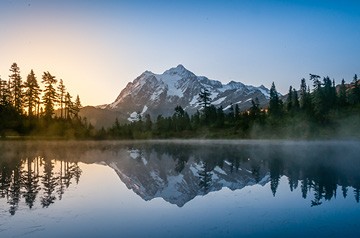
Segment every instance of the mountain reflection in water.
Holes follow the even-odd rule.
[[[0,202],[6,200],[9,212],[14,215],[20,203],[30,208],[37,202],[43,207],[47,207],[60,199],[72,183],[78,183],[81,178],[82,169],[77,163],[103,163],[114,169],[123,183],[146,201],[159,196],[166,201],[181,207],[197,196],[220,190],[224,187],[234,190],[257,184],[263,185],[270,183],[271,192],[275,197],[281,177],[286,176],[289,186],[289,192],[300,187],[302,196],[305,200],[312,193],[309,206],[320,206],[324,200],[330,200],[337,196],[336,192],[339,185],[344,198],[350,197],[359,203],[360,193],[360,161],[359,156],[360,148],[358,142],[271,142],[233,141],[229,142],[213,141],[205,142],[191,141],[190,143],[184,142],[41,142],[1,142],[0,147]],[[102,185],[100,181],[94,187]],[[110,191],[117,188],[109,188]]]

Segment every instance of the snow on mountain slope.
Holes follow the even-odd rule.
[[[257,97],[260,103],[260,107],[268,104],[269,96],[269,90],[263,86],[256,87],[237,82],[232,81],[227,84],[223,84],[219,81],[209,79],[203,76],[197,76],[188,70],[183,65],[179,65],[166,71],[162,74],[155,74],[149,71],[143,73],[132,82],[128,83],[113,103],[106,105],[102,105],[101,108],[122,112],[128,115],[128,120],[133,121],[140,115],[149,114],[153,117],[160,115],[167,116],[172,115],[175,107],[179,105],[185,109],[191,114],[201,108],[197,102],[197,97],[201,90],[205,88],[209,90],[211,94],[212,104],[218,107],[228,108],[232,104],[237,104],[241,110],[247,110],[251,105],[251,100]]]
[[[216,166],[213,170],[208,172],[211,179],[206,189],[200,185],[201,175],[204,170],[204,161],[200,161],[196,160],[192,153],[186,154],[188,159],[181,171],[176,171],[178,161],[167,153],[161,154],[155,149],[147,152],[136,149],[128,149],[128,155],[122,154],[121,159],[116,159],[106,162],[112,168],[113,168],[119,177],[125,184],[130,189],[146,201],[159,197],[170,203],[181,207],[197,196],[211,192],[218,191],[225,187],[234,190],[257,184],[263,186],[271,180],[268,171],[259,168],[259,182],[256,181],[254,174],[250,171],[251,167],[250,163],[244,163],[239,168],[235,168],[230,162],[225,160],[222,167]],[[201,152],[190,151],[196,153],[203,153]]]

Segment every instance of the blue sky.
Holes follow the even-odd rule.
[[[339,82],[343,77],[348,83],[356,73],[360,74],[360,1],[225,1],[49,1],[31,0],[15,1],[0,1],[0,74],[2,79],[7,79],[10,65],[13,61],[19,64],[24,79],[32,68],[40,81],[43,71],[49,71],[58,78],[62,78],[73,95],[79,94],[85,105],[95,105],[112,102],[125,86],[145,70],[161,73],[171,67],[181,64],[196,74],[219,80],[225,83],[233,80],[257,86],[263,84],[269,88],[274,80],[279,92],[286,93],[290,85],[298,88],[302,77],[308,78],[309,73],[329,76]]]

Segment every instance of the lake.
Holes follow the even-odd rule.
[[[92,141],[88,142],[24,141],[0,141],[0,237],[262,237],[360,237],[360,141],[281,141],[233,140],[227,141],[209,140],[171,140],[167,141]]]

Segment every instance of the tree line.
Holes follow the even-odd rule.
[[[198,103],[202,108],[191,116],[180,106],[176,107],[172,116],[166,117],[159,115],[154,122],[149,115],[139,116],[138,121],[121,125],[117,119],[113,126],[107,130],[103,129],[99,131],[98,136],[102,138],[135,139],[180,137],[185,138],[195,137],[216,138],[305,138],[347,136],[360,136],[356,131],[360,128],[360,81],[355,73],[352,82],[346,84],[344,78],[338,86],[327,76],[322,78],[314,74],[309,74],[309,81],[313,84],[312,91],[305,78],[301,79],[300,88],[297,90],[291,86],[287,95],[282,96],[277,92],[275,84],[271,84],[268,107],[261,108],[258,98],[252,99],[250,108],[241,112],[237,103],[224,110],[223,106],[217,107],[211,104],[211,94],[207,89],[203,88],[198,96]]]
[[[360,119],[360,83],[356,73],[350,83],[345,83],[344,78],[338,86],[327,76],[322,78],[318,75],[309,74],[309,79],[301,78],[299,90],[290,86],[288,94],[283,96],[278,93],[274,82],[270,88],[269,103],[267,107],[261,108],[258,98],[251,99],[251,107],[242,112],[237,104],[231,105],[227,108],[217,107],[211,104],[211,93],[206,88],[202,89],[198,96],[198,102],[201,108],[191,115],[180,106],[175,107],[172,117],[159,115],[154,119],[148,114],[139,117],[137,121],[121,124],[117,119],[110,128],[95,129],[86,119],[79,116],[79,112],[82,106],[78,94],[74,101],[61,78],[60,81],[49,72],[44,72],[41,77],[41,88],[33,70],[27,75],[26,80],[22,80],[18,65],[14,62],[10,68],[10,74],[8,80],[0,79],[0,137],[19,136],[41,136],[63,138],[101,139],[140,139],[163,138],[289,138],[304,138],[348,136],[359,137]],[[312,90],[308,84],[307,81],[312,83]]]
[[[264,146],[259,144],[252,146],[221,144],[212,143],[203,145],[187,143],[174,144],[170,143],[153,143],[137,145],[133,147],[139,149],[141,155],[136,159],[138,163],[143,164],[142,157],[155,159],[157,157],[159,164],[165,156],[174,161],[173,169],[172,173],[179,174],[187,174],[187,171],[192,167],[200,168],[195,176],[198,180],[197,187],[201,194],[205,194],[219,189],[219,182],[229,179],[235,182],[238,175],[242,174],[241,178],[246,179],[251,177],[256,183],[260,183],[269,175],[268,180],[271,193],[275,197],[283,176],[286,176],[288,185],[291,192],[298,190],[303,199],[310,199],[310,206],[316,206],[321,205],[324,200],[328,201],[339,196],[339,187],[341,190],[341,195],[345,198],[352,196],[358,204],[360,200],[360,177],[357,170],[359,164],[354,156],[357,152],[351,150],[352,147],[345,148],[341,158],[341,165],[337,154],[341,146],[331,146],[319,149],[318,145],[304,145],[298,144],[288,147],[274,145],[270,147]],[[217,168],[221,168],[223,172],[219,173]],[[248,170],[248,175],[243,173]],[[152,171],[147,171],[150,175]],[[224,179],[220,176],[226,176]]]
[[[64,160],[56,161],[38,156],[33,158],[28,157],[25,159],[14,158],[11,160],[0,160],[1,164],[0,173],[0,199],[6,199],[9,206],[9,213],[14,216],[22,200],[24,200],[25,204],[31,209],[36,203],[38,201],[42,207],[48,207],[55,202],[56,199],[61,200],[63,195],[68,187],[74,182],[78,183],[82,172],[80,168],[76,162],[62,161]],[[59,165],[55,170],[55,164]]]
[[[0,78],[0,136],[29,135],[61,136],[76,137],[79,131],[83,134],[90,129],[88,124],[81,119],[78,114],[82,106],[79,95],[73,100],[62,79],[59,80],[49,72],[44,72],[41,77],[41,83],[43,87],[41,87],[33,70],[30,71],[25,80],[22,79],[19,66],[14,62],[10,68],[10,74],[7,80]]]

